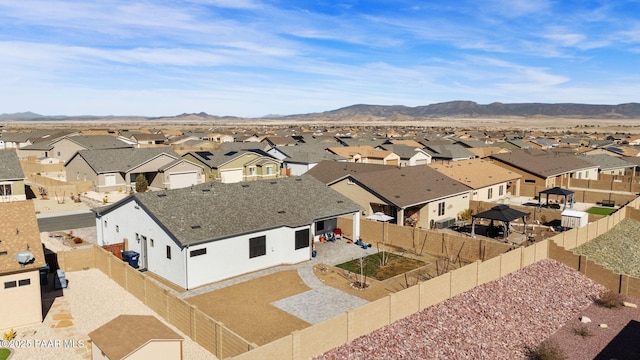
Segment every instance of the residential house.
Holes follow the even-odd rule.
[[[261,141],[265,146],[264,148],[278,147],[283,146],[295,146],[299,144],[293,137],[285,136],[266,136]]]
[[[209,133],[207,136],[208,141],[219,143],[230,142],[234,142],[235,140],[233,136],[234,135],[214,132],[215,133]]]
[[[430,164],[430,167],[453,179],[457,180],[473,189],[469,200],[479,201],[497,202],[511,196],[520,196],[520,183],[522,176],[517,173],[496,165],[493,161],[489,161],[480,159],[469,159],[471,160],[458,161],[449,163],[439,162]]]
[[[441,145],[433,145],[427,142],[425,145],[427,151],[432,157],[433,161],[439,160],[444,161],[453,161],[466,160],[471,159],[477,156],[461,145],[457,144]]]
[[[523,176],[523,184],[536,185],[548,188],[559,186],[560,187],[570,187],[570,178],[590,180],[598,180],[598,166],[585,161],[574,155],[558,153],[552,153],[541,150],[528,149],[530,150],[514,150],[509,153],[491,155],[492,159],[496,160],[496,164]]]
[[[88,334],[91,341],[92,360],[139,360],[156,359],[183,360],[182,346],[183,337],[174,331],[155,317],[151,315],[120,315],[103,325]]]
[[[471,188],[464,184],[448,177],[428,166],[393,167],[365,164],[343,163],[328,161],[323,161],[313,168],[307,174],[313,176],[357,203],[365,209],[362,216],[367,216],[377,212],[382,212],[394,218],[393,223],[429,228],[438,227],[438,224],[454,222],[459,213],[469,208]]]
[[[282,264],[295,264],[312,258],[313,239],[336,228],[338,216],[351,216],[353,223],[353,238],[359,237],[360,206],[309,175],[246,183],[206,183],[189,188],[156,192],[136,193],[110,206],[96,210],[97,242],[100,246],[125,242],[129,250],[140,253],[139,266],[185,289],[190,289],[224,279]]]
[[[400,157],[399,155],[387,150],[378,150],[370,146],[340,146],[334,147],[327,148],[327,151],[344,158],[349,162],[372,164],[378,164],[395,166],[399,166],[400,161]]]
[[[17,149],[33,144],[30,140],[32,134],[28,132],[3,132],[0,137],[4,143],[4,149]]]
[[[130,149],[86,150],[77,152],[65,165],[67,181],[92,181],[96,191],[127,191],[135,189],[135,182],[139,174],[145,176],[150,187],[161,189],[170,189],[190,186],[204,182],[203,169],[200,165],[193,163],[181,158],[173,151],[167,148],[132,148]]]
[[[401,144],[385,144],[378,146],[378,149],[390,151],[396,154],[400,157],[399,166],[408,166],[425,165],[431,163],[432,159],[432,155],[422,149],[422,146],[418,143],[414,141],[410,141],[417,143],[419,146],[418,147]]]
[[[625,157],[621,157],[604,154],[597,154],[595,155],[579,155],[580,158],[588,162],[598,166],[598,170],[599,174],[618,175],[630,175],[635,174],[636,164],[627,161]]]
[[[6,202],[26,200],[25,183],[26,178],[15,150],[0,150],[0,202]]]
[[[30,156],[34,156],[43,162],[50,163],[65,163],[75,155],[78,151],[85,150],[122,149],[132,148],[134,143],[123,138],[106,135],[96,135],[94,136],[80,135],[68,136],[48,142],[41,142],[22,148],[18,151],[18,155],[22,158]]]
[[[139,145],[151,145],[164,144],[167,140],[164,134],[160,133],[135,133],[130,136],[130,139]]]
[[[0,262],[0,311],[0,331],[39,323],[43,320],[39,269],[46,265],[43,248],[40,238],[40,233],[35,214],[35,208],[32,201],[17,201],[19,202],[0,203]]]
[[[489,147],[485,147],[469,148],[467,150],[471,152],[478,158],[484,158],[488,157],[493,154],[502,153],[508,153],[509,151],[508,149],[498,146],[493,146]]]
[[[267,150],[267,153],[283,162],[282,163],[282,167],[288,176],[297,176],[302,175],[322,161],[326,160],[337,161],[345,161],[342,157],[329,152],[325,150],[326,145],[321,143],[317,143],[313,144],[309,144],[285,147],[273,147]]]
[[[279,170],[281,166],[281,161],[261,150],[255,149],[250,150],[239,150],[241,151],[229,150],[194,151],[183,154],[183,158],[200,165],[205,169],[205,182],[213,181],[227,183],[231,183],[244,181],[265,180],[274,179],[279,177]]]

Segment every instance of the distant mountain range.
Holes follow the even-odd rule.
[[[423,106],[411,107],[398,105],[394,106],[368,105],[354,105],[335,110],[320,113],[300,115],[292,115],[287,117],[309,117],[316,118],[320,116],[331,118],[345,118],[351,116],[360,116],[365,115],[386,118],[398,115],[417,118],[436,118],[449,117],[472,118],[499,117],[565,117],[588,118],[640,118],[640,103],[631,103],[615,105],[600,105],[565,103],[558,104],[538,103],[516,103],[506,104],[497,102],[486,105],[482,105],[472,101],[452,101]]]
[[[262,119],[300,120],[321,119],[336,120],[367,116],[379,118],[405,117],[412,118],[441,118],[446,117],[469,118],[512,117],[562,117],[599,119],[613,119],[640,118],[640,103],[630,103],[614,105],[602,105],[567,103],[552,104],[546,103],[493,103],[484,105],[471,101],[452,101],[423,106],[411,107],[399,105],[371,105],[359,104],[325,112],[282,116],[278,115],[266,115]],[[131,116],[127,117],[117,116],[45,116],[30,112],[8,114],[0,114],[0,121],[5,120],[25,121],[32,120],[36,121],[85,120],[102,120],[112,118],[128,118],[142,120],[165,120],[169,119],[184,120],[210,120],[241,119],[236,117],[227,116],[221,117],[205,113],[189,114],[185,113],[176,116],[154,117]]]

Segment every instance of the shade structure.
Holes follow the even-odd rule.
[[[366,219],[371,220],[386,222],[394,219],[394,217],[387,215],[381,212],[375,212],[375,213],[366,217]]]
[[[570,208],[573,208],[573,204],[575,200],[574,192],[570,190],[559,187],[552,187],[554,188],[547,189],[539,192],[538,199],[540,205],[542,196],[542,194],[546,194],[546,202],[545,204],[548,208],[549,204],[549,195],[560,195],[564,197],[563,205],[563,210],[566,209],[568,203],[570,204]]]
[[[471,236],[475,235],[475,218],[481,218],[500,221],[506,224],[505,238],[508,237],[509,223],[514,220],[520,218],[526,223],[525,219],[528,214],[515,209],[513,209],[506,205],[500,204],[486,211],[476,214],[472,216],[472,223]]]

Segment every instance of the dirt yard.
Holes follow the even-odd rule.
[[[276,273],[204,294],[184,299],[190,303],[197,306],[200,310],[223,323],[243,338],[260,346],[288,335],[293,331],[303,329],[311,325],[290,314],[271,305],[272,302],[279,300],[310,290],[304,283],[295,270],[289,270]]]

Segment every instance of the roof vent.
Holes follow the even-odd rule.
[[[337,200],[337,203],[344,203],[344,201],[342,200]]]
[[[205,189],[207,188],[203,189],[202,190],[203,193],[207,193],[211,192],[211,189]]]
[[[157,197],[166,197],[167,196],[166,193],[159,193],[158,192]]]
[[[277,182],[275,181],[270,181],[270,184],[277,184]]]
[[[284,214],[286,212],[283,210],[281,210],[276,213],[280,214]]]
[[[244,184],[240,185],[244,188],[246,188],[250,186],[247,184]]]
[[[19,251],[15,256],[16,259],[20,264],[23,268],[26,264],[28,264],[34,261],[34,257],[32,252],[28,251]]]
[[[202,227],[199,225],[193,225],[192,224],[191,229],[199,229]]]

